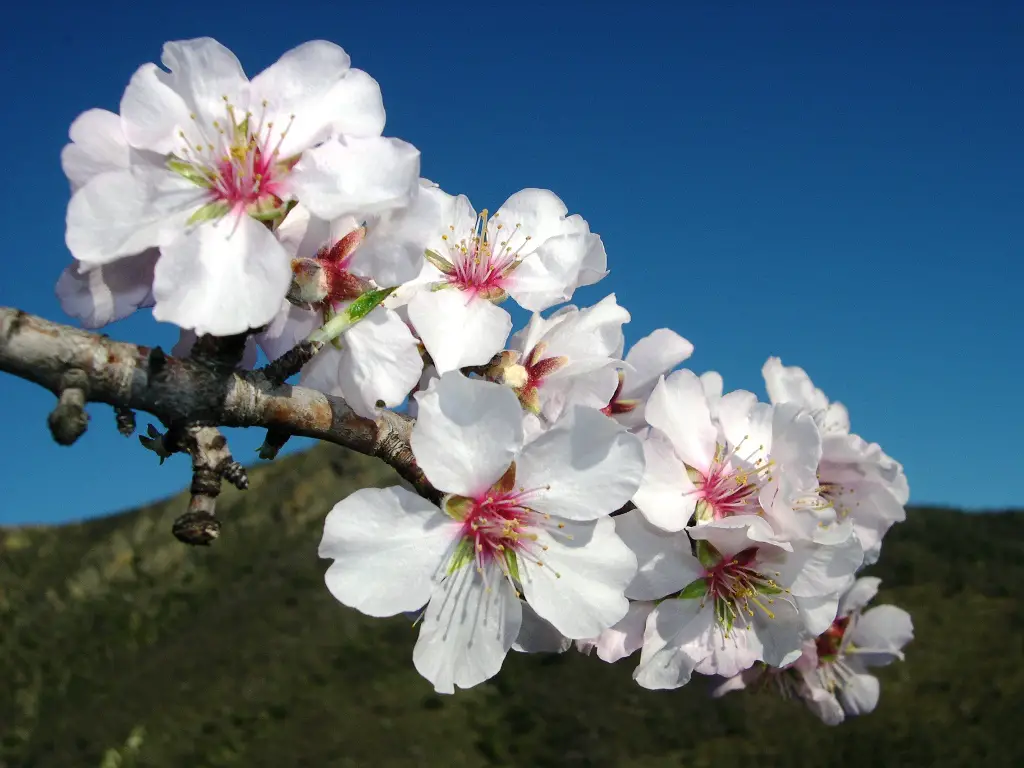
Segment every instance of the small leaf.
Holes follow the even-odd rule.
[[[521,583],[520,573],[516,554],[514,550],[507,548],[504,551],[504,557],[507,567],[509,575],[517,582]]]
[[[714,518],[714,511],[710,504],[704,499],[700,499],[696,502],[694,514],[696,521],[702,523],[711,522]]]
[[[708,589],[706,578],[702,577],[695,580],[682,589],[677,596],[678,599],[696,599],[704,597],[707,593]]]
[[[449,275],[455,272],[454,266],[445,258],[435,251],[427,249],[425,255],[426,260],[444,274]]]
[[[189,225],[197,223],[221,218],[228,213],[230,207],[225,201],[216,201],[207,204],[196,210],[190,217],[187,222]]]
[[[395,286],[388,288],[368,291],[350,304],[346,309],[330,318],[321,328],[316,330],[308,337],[308,341],[325,343],[336,339],[350,327],[361,320],[384,301],[395,289]]]
[[[474,560],[474,547],[473,540],[469,538],[463,538],[458,544],[452,557],[447,570],[447,574],[451,575]]]
[[[213,184],[211,180],[200,170],[191,164],[181,160],[176,159],[172,156],[167,162],[168,169],[180,175],[190,181],[204,188],[212,188]]]
[[[701,565],[707,568],[712,568],[722,560],[722,556],[714,546],[702,539],[696,540],[696,555]]]
[[[514,489],[516,474],[516,465],[514,460],[502,476],[492,487],[495,492],[501,494],[510,492]]]
[[[474,504],[472,499],[454,494],[450,494],[445,496],[442,502],[442,508],[445,513],[454,519],[460,521],[464,520]]]

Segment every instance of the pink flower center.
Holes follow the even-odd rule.
[[[769,606],[774,603],[774,596],[784,591],[775,582],[756,569],[757,547],[750,547],[730,557],[724,557],[710,567],[706,567],[704,577],[708,591],[703,600],[711,599],[714,606],[716,621],[729,633],[738,622],[741,627],[746,627],[755,615],[755,608],[768,618],[773,620],[775,616]]]
[[[474,500],[463,523],[462,536],[472,541],[477,558],[482,564],[503,556],[508,549],[516,553],[527,551],[538,537],[530,530],[536,513],[524,505],[521,492],[496,492],[492,490]]]
[[[758,496],[761,486],[771,480],[771,462],[757,457],[752,462],[739,459],[736,455],[737,448],[727,454],[724,447],[718,443],[710,467],[705,471],[688,468],[688,473],[695,486],[699,500],[697,504],[697,518],[699,523],[734,515],[759,513],[761,508]]]
[[[299,158],[280,158],[280,149],[294,118],[293,114],[286,126],[275,126],[274,122],[265,120],[267,103],[263,102],[260,119],[256,120],[250,111],[242,115],[224,96],[225,112],[223,119],[216,119],[209,125],[200,125],[196,114],[191,115],[196,128],[191,139],[183,130],[179,135],[184,144],[180,152],[169,159],[168,167],[209,191],[208,218],[213,218],[213,213],[245,212],[258,218],[268,218],[279,213],[283,203],[283,181]]]
[[[815,642],[820,665],[834,660],[838,657],[844,636],[850,620],[848,616],[836,618],[830,628],[818,637]]]
[[[519,562],[524,559],[539,567],[545,567],[544,554],[549,547],[540,541],[539,532],[543,530],[554,532],[564,528],[566,524],[553,521],[549,515],[537,512],[528,505],[544,488],[530,490],[514,487],[515,464],[512,464],[504,476],[489,490],[474,497],[450,496],[444,500],[445,512],[462,522],[458,546],[449,567],[452,571],[472,561],[481,573],[490,574],[490,566],[497,565],[505,577],[514,583],[519,581]]]
[[[470,291],[488,298],[503,296],[510,275],[521,261],[519,253],[532,236],[522,236],[519,223],[511,230],[506,229],[503,223],[498,223],[495,228],[495,241],[491,240],[487,231],[488,211],[484,210],[479,215],[473,232],[454,243],[448,234],[441,237],[447,243],[452,270],[444,277],[448,283],[462,290]],[[450,227],[451,233],[455,234],[455,227]],[[497,213],[492,219],[498,219]]]

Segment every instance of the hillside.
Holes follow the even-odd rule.
[[[942,509],[916,509],[889,535],[874,574],[885,580],[878,602],[895,602],[911,611],[917,632],[904,663],[882,670],[883,696],[877,712],[830,730],[797,705],[754,693],[710,700],[703,679],[675,692],[646,692],[630,681],[633,659],[610,666],[572,651],[559,657],[510,655],[499,678],[475,689],[442,698],[414,672],[410,656],[416,633],[407,619],[372,620],[337,604],[322,584],[326,564],[315,556],[323,517],[333,503],[358,486],[391,482],[382,465],[327,445],[252,470],[249,492],[226,491],[220,506],[224,536],[210,549],[187,548],[169,535],[170,524],[186,504],[181,497],[104,519],[69,526],[0,531],[0,768],[280,767],[387,766],[702,766],[752,763],[761,766],[1024,766],[1024,744],[1014,738],[1024,700],[1024,513],[969,515]]]

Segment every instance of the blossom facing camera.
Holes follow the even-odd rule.
[[[642,451],[639,440],[596,411],[579,408],[535,441],[524,445],[522,414],[516,395],[505,387],[450,372],[418,394],[419,416],[411,441],[417,461],[432,484],[446,494],[439,507],[401,488],[361,490],[340,502],[327,517],[320,555],[336,559],[327,571],[327,585],[339,601],[376,617],[423,609],[419,639],[414,652],[415,667],[440,693],[475,685],[496,674],[522,627],[522,598],[537,615],[570,640],[597,636],[627,615],[628,603],[623,592],[636,573],[636,558],[617,535],[609,514],[625,503],[638,486],[642,470]]]
[[[74,257],[90,267],[110,264],[154,247],[161,249],[153,280],[154,316],[200,334],[228,335],[266,324],[277,313],[292,280],[291,258],[273,233],[297,200],[321,215],[380,211],[409,204],[418,183],[419,152],[405,142],[382,138],[384,112],[378,84],[364,72],[351,68],[348,55],[332,42],[312,41],[293,49],[250,82],[234,55],[211,37],[166,43],[162,58],[166,71],[154,64],[143,64],[132,78],[121,101],[120,124],[127,151],[126,165],[97,173],[74,192],[67,211],[66,242]]]

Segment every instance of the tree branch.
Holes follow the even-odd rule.
[[[406,416],[383,410],[376,420],[358,416],[343,400],[312,389],[273,382],[264,372],[231,370],[228,366],[207,364],[202,355],[195,359],[178,359],[165,355],[162,350],[112,340],[107,337],[50,321],[12,308],[0,307],[0,369],[45,387],[72,406],[79,400],[106,403],[117,409],[148,412],[168,426],[263,427],[278,435],[297,435],[328,441],[387,462],[424,497],[437,502],[441,496],[416,465],[409,442],[414,421]]]

